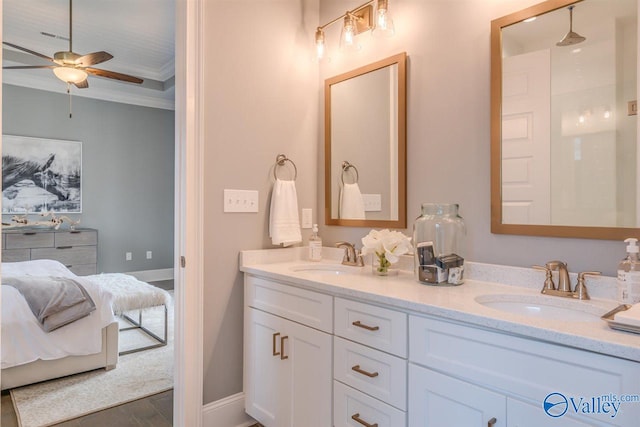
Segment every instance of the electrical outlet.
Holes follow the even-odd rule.
[[[146,259],[152,259],[152,251],[146,251]]]
[[[304,229],[308,229],[312,228],[313,223],[312,214],[312,209],[310,208],[303,208],[302,211],[301,228]]]
[[[224,207],[223,212],[245,212],[258,213],[259,195],[258,191],[252,190],[238,190],[224,189],[224,201],[223,205]]]
[[[126,251],[125,256],[126,261],[131,261],[132,259],[132,252],[127,252]]]

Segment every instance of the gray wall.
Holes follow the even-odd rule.
[[[99,231],[98,272],[122,272],[173,268],[174,192],[174,111],[165,110],[97,100],[81,97],[73,97],[73,119],[68,118],[69,100],[65,95],[4,84],[3,89],[3,134],[81,141],[83,159],[82,194],[83,214],[68,216],[81,219],[80,226],[95,228]],[[125,262],[125,252],[132,252],[133,259]],[[149,249],[154,257],[148,261],[145,256]],[[34,221],[39,216],[29,216]]]
[[[555,258],[567,260],[572,271],[598,269],[611,276],[624,252],[623,243],[606,241],[495,235],[490,232],[489,106],[490,98],[490,20],[535,4],[538,0],[394,0],[390,5],[397,29],[395,38],[372,40],[365,34],[363,50],[346,58],[335,51],[339,24],[327,30],[327,39],[332,45],[332,62],[319,65],[310,61],[314,29],[362,3],[358,0],[318,0],[244,1],[213,0],[205,2],[205,84],[204,91],[206,224],[205,228],[204,315],[204,404],[242,391],[242,275],[238,272],[237,255],[241,249],[272,248],[268,236],[268,212],[272,167],[276,155],[281,152],[291,157],[298,166],[297,188],[300,208],[312,207],[325,247],[339,240],[358,242],[370,229],[324,226],[323,135],[322,93],[324,79],[406,50],[408,57],[408,229],[403,230],[409,234],[422,202],[459,202],[468,226],[469,260],[527,267]],[[256,214],[223,214],[222,190],[228,188],[260,190],[260,212]]]

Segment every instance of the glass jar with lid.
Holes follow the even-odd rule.
[[[422,208],[422,214],[415,220],[413,233],[415,278],[420,282],[431,285],[461,285],[464,280],[464,246],[466,231],[463,218],[458,214],[459,204],[423,203]]]

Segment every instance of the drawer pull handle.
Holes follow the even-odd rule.
[[[283,360],[288,359],[288,356],[285,355],[284,350],[284,342],[287,338],[288,340],[288,336],[284,336],[280,338],[280,348],[281,346],[280,359]]]
[[[272,339],[272,355],[274,356],[276,356],[280,355],[280,352],[277,352],[276,349],[276,340],[280,333],[274,333]]]
[[[57,249],[70,249],[74,246],[59,246],[57,247],[55,248]]]
[[[23,235],[29,236],[38,234],[35,232],[24,232]]]
[[[378,427],[378,423],[370,424],[360,418],[360,414],[358,413],[355,414],[353,414],[351,418],[355,421],[361,424],[366,427]]]
[[[351,368],[352,370],[368,377],[373,378],[377,377],[380,374],[377,372],[373,372],[373,373],[365,371],[360,368],[360,365],[356,365]]]
[[[369,326],[360,322],[361,321],[356,321],[351,323],[353,324],[351,325],[371,331],[377,331],[379,330],[379,326]]]
[[[73,234],[79,234],[83,232],[79,230],[78,230],[72,230],[68,233]]]
[[[495,417],[493,417],[489,420],[488,421],[487,426],[490,427],[494,426],[496,424],[497,420]]]

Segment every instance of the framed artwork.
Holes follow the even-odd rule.
[[[2,135],[2,214],[24,214],[48,212],[65,213],[81,213],[82,145],[81,141],[70,141],[7,135]]]

